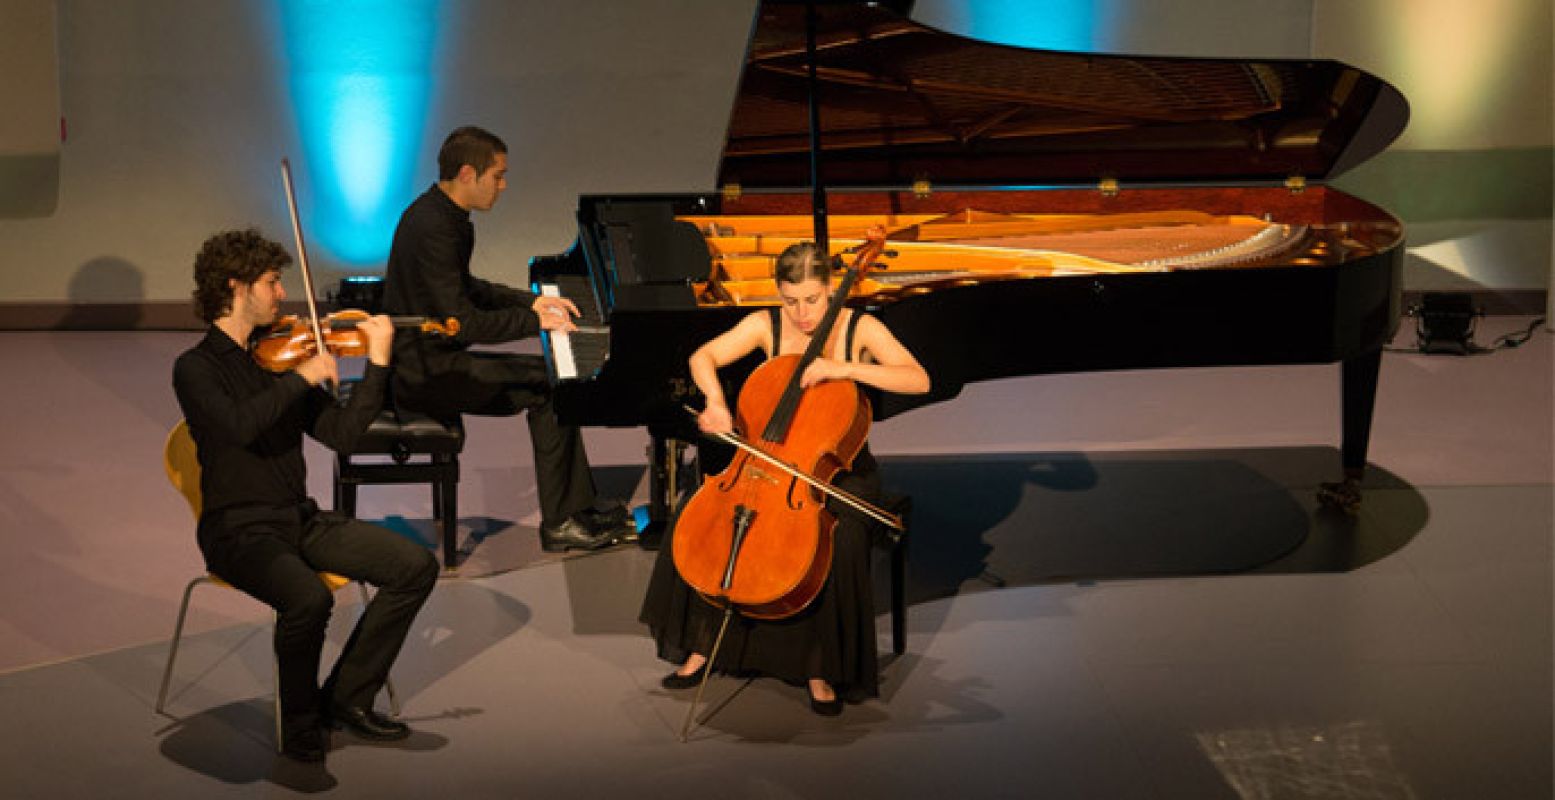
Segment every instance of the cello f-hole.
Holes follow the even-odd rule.
[[[791,479],[789,488],[786,494],[786,503],[789,508],[796,511],[800,510],[804,507],[806,495],[814,496],[817,492],[797,479]]]
[[[730,492],[740,481],[745,469],[745,465],[749,463],[750,457],[747,453],[737,453],[726,469],[718,477],[726,479],[717,487],[720,492]]]

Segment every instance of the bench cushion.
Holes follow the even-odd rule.
[[[374,454],[381,453],[456,454],[462,451],[465,433],[458,421],[445,424],[429,416],[414,412],[386,409],[381,411],[358,441],[352,452],[356,454]]]

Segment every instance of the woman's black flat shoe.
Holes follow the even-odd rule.
[[[675,690],[688,689],[696,686],[701,680],[707,668],[705,664],[692,674],[684,675],[673,672],[661,679],[661,684],[665,689]]]
[[[822,701],[811,695],[809,699],[811,709],[816,715],[831,717],[839,716],[842,712],[844,704],[840,697],[834,699],[829,701]]]

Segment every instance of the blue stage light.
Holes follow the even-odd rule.
[[[1098,30],[1098,5],[1105,7],[1115,4],[1093,0],[941,0],[936,7],[943,22],[941,26],[978,39],[1027,48],[1090,52],[1095,51],[1108,32]]]
[[[324,250],[347,265],[379,267],[386,257],[401,205],[417,191],[412,182],[433,85],[432,62],[440,0],[280,0],[287,65],[287,79],[304,153],[297,167],[308,174],[314,191],[313,206],[301,209],[309,236]]]

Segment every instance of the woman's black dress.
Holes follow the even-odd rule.
[[[832,572],[820,593],[806,609],[786,619],[771,621],[732,617],[713,668],[729,674],[771,676],[799,686],[812,677],[826,680],[842,699],[853,702],[878,695],[878,674],[871,575],[871,541],[873,522],[829,499],[827,506],[837,518]],[[680,578],[672,562],[673,525],[660,546],[639,619],[649,626],[659,657],[679,666],[692,653],[709,654],[724,612],[705,601]],[[832,484],[873,503],[880,495],[877,465],[865,444],[848,472],[840,473]],[[854,313],[847,329],[850,355],[853,326],[859,315]],[[781,337],[774,336],[774,356]]]

